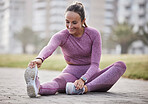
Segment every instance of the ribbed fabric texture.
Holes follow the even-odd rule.
[[[98,71],[101,55],[101,38],[100,34],[96,29],[89,27],[85,27],[85,29],[84,34],[80,37],[74,37],[73,35],[69,34],[68,30],[66,29],[59,32],[52,37],[49,42],[48,45],[43,48],[37,57],[37,58],[41,58],[44,61],[47,57],[51,56],[54,51],[55,51],[58,46],[60,46],[64,55],[65,60],[74,64],[81,65],[90,65],[90,67],[86,73],[84,75],[87,79],[88,80]]]
[[[87,87],[89,92],[92,91],[102,91],[100,92],[108,91],[118,80],[124,73],[126,69],[126,65],[123,62],[119,61],[115,63],[102,70],[97,72],[90,78],[86,84]],[[72,82],[72,83],[76,80],[80,78],[80,76],[81,76],[89,69],[89,65],[85,66],[82,66],[68,65],[59,76],[54,79],[53,81],[49,82],[47,82],[41,85],[39,94],[42,95],[48,95],[55,94],[57,92],[65,92],[66,83],[68,82]]]
[[[99,65],[101,56],[101,38],[100,34],[97,30],[90,27],[85,27],[85,29],[84,34],[80,37],[75,37],[69,33],[67,29],[61,31],[57,33],[53,36],[52,37],[47,45],[41,51],[37,57],[37,58],[41,58],[43,61],[50,56],[51,56],[58,46],[60,46],[64,55],[65,60],[76,65],[67,65],[67,66],[58,77],[56,77],[53,81],[45,83],[41,85],[39,94],[43,95],[47,95],[54,94],[58,91],[58,92],[65,91],[66,83],[69,82],[73,82],[83,76],[83,77],[87,78],[88,82],[86,84],[87,88],[88,86],[88,91],[107,91],[116,83],[118,79],[122,76],[126,69],[126,65],[122,62],[120,61],[113,64],[102,70],[99,69]]]

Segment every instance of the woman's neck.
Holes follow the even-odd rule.
[[[76,37],[81,37],[84,33],[84,27],[83,27],[79,30],[80,31],[75,34],[72,35]]]

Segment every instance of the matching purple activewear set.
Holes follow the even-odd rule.
[[[126,65],[123,62],[119,61],[113,64],[102,70],[99,69],[99,65],[101,57],[101,38],[100,34],[96,29],[89,27],[85,27],[84,34],[80,37],[76,37],[70,34],[67,29],[61,31],[57,33],[53,36],[52,37],[48,44],[43,48],[37,57],[37,58],[41,58],[43,61],[50,56],[51,56],[58,46],[60,46],[64,55],[65,60],[73,64],[68,64],[58,77],[57,77],[50,82],[47,82],[41,85],[40,84],[40,89],[39,94],[42,95],[47,95],[54,94],[57,92],[65,92],[66,83],[69,82],[75,82],[75,80],[82,78],[80,77],[84,77],[87,79],[87,83],[85,84],[87,87],[89,92],[90,91],[108,91],[117,81],[124,73],[126,69]]]

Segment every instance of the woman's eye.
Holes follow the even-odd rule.
[[[73,22],[73,24],[77,24],[77,22]]]
[[[66,23],[69,23],[69,21],[66,21]]]

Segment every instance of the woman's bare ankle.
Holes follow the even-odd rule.
[[[84,86],[85,90],[85,93],[89,92],[88,91],[88,89],[86,85]]]

